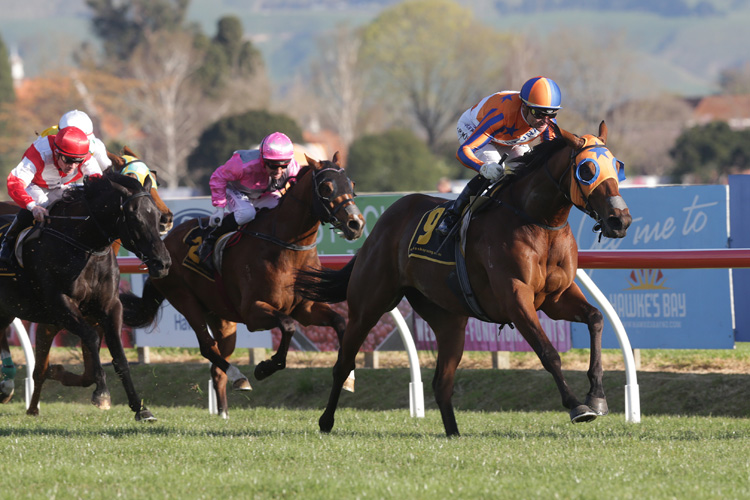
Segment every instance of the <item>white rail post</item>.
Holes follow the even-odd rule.
[[[632,348],[623,325],[612,305],[583,269],[578,269],[576,275],[583,286],[595,299],[601,307],[604,314],[613,326],[619,342],[624,358],[626,378],[625,393],[625,417],[627,422],[639,423],[641,419],[639,393],[639,388],[637,382],[635,365]]]
[[[422,382],[418,356],[414,341],[407,324],[397,307],[390,312],[390,313],[395,322],[408,356],[411,376],[411,381],[409,385],[410,407],[410,413],[412,417],[425,418],[423,382]]]
[[[25,380],[25,399],[26,409],[29,409],[32,394],[34,390],[33,373],[35,366],[35,358],[28,334],[23,324],[20,319],[16,318],[12,324],[19,338],[26,360],[26,368],[27,376]]]

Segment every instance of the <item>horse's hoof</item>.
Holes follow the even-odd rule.
[[[587,406],[585,405],[579,405],[570,411],[570,417],[572,423],[579,423],[592,421],[597,418],[597,413]]]
[[[353,378],[347,378],[344,383],[342,387],[342,389],[352,393],[356,392],[355,391],[355,379]]]
[[[14,394],[14,379],[8,379],[0,381],[0,404],[5,404],[9,402]]]
[[[260,381],[272,375],[278,371],[284,369],[286,365],[283,365],[272,360],[264,360],[255,367],[254,374],[255,378]]]
[[[222,419],[227,420],[228,420],[228,414],[226,410],[224,410],[219,413],[219,414]]]
[[[247,378],[240,378],[242,379],[238,379],[233,382],[232,386],[234,390],[245,391],[251,391],[252,387]]]
[[[95,393],[92,397],[92,404],[98,408],[102,410],[109,410],[111,407],[111,395],[107,392],[97,396]]]
[[[332,430],[334,423],[334,418],[328,418],[324,415],[319,418],[319,424],[320,432],[328,434]]]
[[[608,415],[609,412],[606,398],[601,398],[587,397],[585,403],[588,407],[594,411],[597,415],[602,416]]]
[[[27,409],[26,413],[27,415],[36,417],[39,416],[39,408],[37,407],[33,408],[31,408]]]
[[[150,422],[157,421],[157,418],[148,409],[144,407],[140,411],[136,412],[135,416],[135,420],[137,421]]]

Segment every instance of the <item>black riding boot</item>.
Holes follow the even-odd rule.
[[[470,180],[460,194],[446,210],[440,223],[436,229],[436,231],[443,235],[447,235],[458,220],[463,211],[468,204],[472,196],[476,195],[479,189],[486,180],[482,175],[477,175]]]
[[[216,242],[220,236],[227,233],[238,229],[238,224],[233,213],[229,213],[224,218],[221,224],[212,230],[202,243],[199,249],[199,261],[203,262],[207,261]]]
[[[32,224],[34,220],[33,215],[30,210],[22,209],[4,233],[2,241],[0,245],[0,264],[7,266],[11,263],[13,251],[15,247],[15,242],[20,232],[24,229]]]

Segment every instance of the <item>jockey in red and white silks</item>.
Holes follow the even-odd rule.
[[[8,194],[21,207],[33,211],[35,207],[46,207],[61,197],[66,186],[80,179],[85,175],[102,175],[102,171],[98,163],[89,152],[89,142],[84,132],[74,127],[67,127],[55,135],[38,138],[26,151],[21,161],[9,174],[7,180]]]
[[[67,187],[84,176],[101,176],[102,172],[98,163],[91,155],[89,139],[83,131],[75,127],[70,126],[60,130],[57,134],[38,138],[26,151],[21,161],[10,173],[7,178],[7,186],[10,197],[22,208],[6,231],[0,245],[0,264],[6,265],[10,263],[15,240],[22,229],[32,224],[34,220],[42,223],[48,214],[47,207],[60,198]]]
[[[81,129],[87,136],[89,140],[89,151],[99,164],[101,170],[104,171],[112,165],[112,161],[108,157],[106,148],[104,144],[99,138],[95,136],[93,129],[93,122],[85,112],[76,109],[67,112],[60,117],[59,125],[49,127],[40,134],[43,137],[56,134],[65,127],[72,126]]]

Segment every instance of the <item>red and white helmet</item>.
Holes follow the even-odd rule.
[[[284,134],[280,132],[274,132],[263,139],[260,146],[260,152],[262,160],[285,162],[290,162],[294,155],[294,149],[291,140]]]
[[[61,130],[67,127],[75,127],[83,131],[88,136],[93,135],[93,123],[89,116],[85,112],[75,109],[63,114],[59,121],[59,129]]]
[[[89,152],[89,140],[86,134],[80,128],[69,126],[59,131],[56,135],[54,141],[56,153],[69,157],[78,158],[84,158]]]

